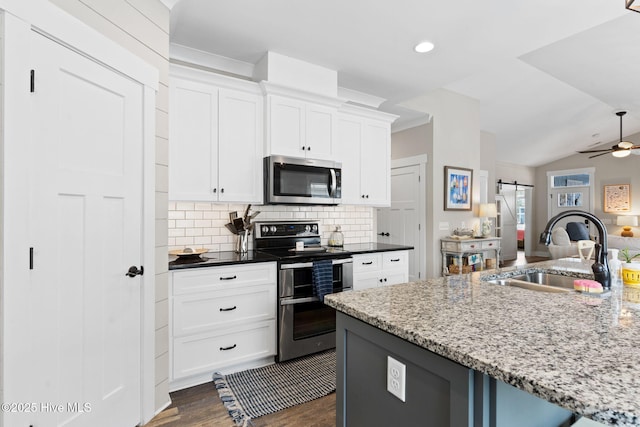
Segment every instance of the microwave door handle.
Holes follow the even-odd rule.
[[[331,197],[335,197],[336,192],[337,188],[337,181],[335,169],[330,169],[331,178],[330,191],[330,195]]]

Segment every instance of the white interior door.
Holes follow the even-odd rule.
[[[517,223],[516,200],[516,186],[509,184],[502,184],[502,188],[495,198],[499,200],[501,224],[500,234],[501,240],[501,260],[513,260],[517,258]]]
[[[33,130],[33,181],[31,197],[31,239],[34,251],[31,279],[31,320],[29,334],[25,334],[25,347],[33,357],[21,367],[31,390],[30,401],[62,405],[59,411],[37,411],[33,425],[64,426],[134,426],[140,422],[141,278],[124,276],[130,266],[140,266],[142,258],[143,87],[118,73],[40,35],[33,33],[35,80]]]
[[[377,228],[378,242],[403,245],[413,246],[414,250],[409,252],[409,281],[419,280],[420,272],[421,246],[419,236],[419,183],[419,165],[392,168],[391,172],[391,206],[387,208],[378,208],[377,213]]]

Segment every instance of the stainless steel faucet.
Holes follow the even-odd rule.
[[[551,241],[551,230],[560,219],[572,216],[578,216],[583,217],[595,224],[598,232],[598,241],[595,246],[596,250],[596,257],[592,269],[595,280],[602,284],[603,289],[610,289],[611,283],[611,276],[608,264],[607,237],[607,231],[605,226],[600,219],[591,213],[577,210],[571,210],[560,213],[549,220],[544,230],[540,236],[540,242],[548,246]]]

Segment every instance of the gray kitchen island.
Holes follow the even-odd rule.
[[[583,416],[607,425],[640,426],[640,311],[637,297],[616,285],[608,296],[598,297],[575,293],[550,293],[488,283],[487,279],[512,275],[521,270],[552,272],[563,275],[586,277],[590,272],[589,266],[577,260],[555,260],[521,267],[460,275],[327,296],[324,301],[338,311],[337,342],[337,426],[377,425],[474,426],[567,426]],[[403,378],[404,401],[387,391],[389,356],[406,368]]]

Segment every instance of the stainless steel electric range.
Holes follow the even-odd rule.
[[[320,224],[315,221],[292,222],[266,222],[256,223],[254,234],[254,250],[274,256],[278,259],[278,348],[277,361],[284,361],[335,347],[335,310],[327,306],[314,295],[312,274],[314,261],[323,259],[332,261],[333,269],[333,293],[352,290],[352,259],[350,253],[339,248],[321,246]],[[304,249],[296,248],[298,242],[302,242]]]

